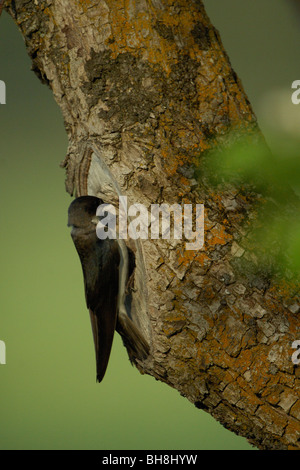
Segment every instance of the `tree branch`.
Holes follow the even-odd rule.
[[[184,240],[126,240],[135,257],[134,286],[132,290],[132,316],[151,344],[151,356],[147,361],[136,363],[139,370],[167,383],[200,408],[205,409],[226,427],[263,449],[299,449],[300,428],[299,371],[291,360],[292,344],[299,336],[299,306],[298,287],[289,283],[281,284],[260,266],[260,261],[250,249],[241,245],[246,237],[244,222],[254,217],[259,196],[253,189],[230,187],[222,191],[213,191],[204,178],[197,182],[210,150],[229,143],[230,132],[233,128],[253,142],[262,142],[255,116],[240,81],[232,68],[219,36],[206,14],[201,1],[163,0],[124,2],[47,0],[37,3],[26,0],[16,0],[13,5],[6,1],[6,7],[21,30],[36,73],[50,87],[63,114],[69,139],[69,150],[63,165],[66,170],[66,189],[72,195],[90,194],[100,197],[106,202],[117,203],[119,195],[127,196],[129,205],[138,201],[149,208],[154,202],[205,204],[205,251],[186,251]]]

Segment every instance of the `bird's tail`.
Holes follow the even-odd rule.
[[[137,359],[144,360],[148,357],[150,350],[148,343],[138,328],[133,322],[126,314],[119,312],[117,320],[116,330],[120,335],[122,337],[123,343],[126,348],[131,362],[133,362]]]

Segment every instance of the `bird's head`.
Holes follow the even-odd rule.
[[[74,229],[95,230],[95,227],[99,221],[99,219],[96,215],[97,207],[103,203],[102,199],[92,196],[80,196],[74,200],[70,205],[68,211],[68,225]]]

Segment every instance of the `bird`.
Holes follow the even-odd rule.
[[[140,330],[133,322],[126,312],[124,305],[120,306],[120,298],[125,297],[121,290],[121,281],[120,270],[125,268],[122,262],[122,250],[117,239],[98,239],[96,231],[96,227],[99,222],[99,218],[96,214],[98,208],[103,202],[100,198],[88,195],[74,198],[68,209],[68,226],[72,228],[71,236],[81,263],[84,281],[84,287],[86,304],[89,311],[94,342],[96,361],[96,380],[100,383],[103,379],[107,369],[115,331],[119,333],[127,350],[131,363],[135,363],[136,359],[145,360],[149,354],[149,345]],[[125,273],[127,278],[129,273]]]

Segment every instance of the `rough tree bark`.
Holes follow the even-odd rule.
[[[14,0],[5,2],[5,7],[21,30],[36,73],[51,89],[62,111],[69,140],[69,149],[63,165],[66,170],[66,189],[72,195],[96,194],[107,202],[117,202],[118,195],[128,196],[128,205],[138,202],[150,207],[153,203],[205,203],[205,250],[187,252],[184,240],[127,240],[136,258],[132,296],[132,315],[151,344],[151,356],[143,363],[136,364],[139,370],[169,384],[198,407],[207,411],[230,430],[246,438],[260,449],[300,449],[300,429],[299,369],[291,361],[293,341],[300,339],[299,331],[297,286],[277,282],[261,269],[257,257],[243,248],[244,224],[254,213],[257,196],[254,192],[233,188],[217,192],[195,177],[208,150],[227,140],[227,131],[233,127],[254,140],[260,138],[255,115],[225,52],[218,33],[211,23],[200,0],[132,0],[121,2],[114,0]]]

